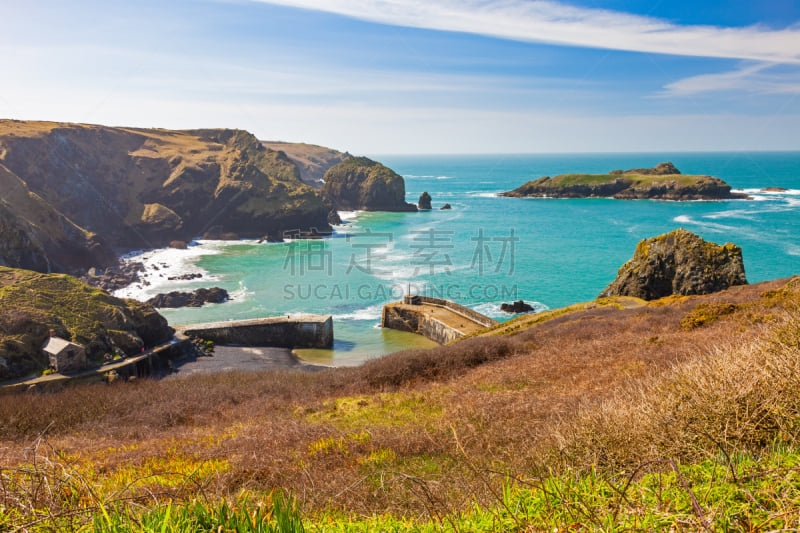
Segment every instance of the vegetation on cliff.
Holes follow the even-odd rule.
[[[285,229],[326,230],[328,211],[312,187],[302,183],[297,165],[283,153],[265,148],[254,136],[242,130],[207,130],[175,131],[155,129],[119,128],[88,125],[0,120],[0,180],[7,186],[30,199],[26,203],[6,202],[0,215],[5,233],[20,244],[21,234],[44,252],[16,260],[13,252],[21,247],[17,244],[0,250],[9,265],[25,265],[41,270],[46,262],[54,270],[67,270],[102,264],[101,258],[74,251],[95,249],[103,243],[125,249],[161,246],[173,240],[189,240],[215,226],[218,232],[246,237],[280,237]]]
[[[282,151],[295,162],[300,172],[300,179],[305,183],[317,189],[321,188],[324,182],[325,173],[334,166],[351,157],[349,153],[336,150],[321,146],[304,143],[294,143],[274,141],[262,141],[262,146],[275,151]]]
[[[731,187],[721,179],[715,177],[702,175],[683,175],[670,163],[662,163],[652,169],[634,169],[627,171],[616,170],[608,174],[568,174],[551,177],[547,176],[531,181],[512,191],[501,194],[507,197],[542,197],[565,198],[611,197],[619,199],[707,200],[713,200],[743,197],[731,192]]]
[[[47,394],[19,394],[0,401],[1,472],[0,499],[5,507],[2,526],[53,529],[70,525],[96,531],[145,530],[149,523],[165,530],[219,529],[268,530],[280,521],[301,519],[310,531],[532,531],[560,529],[591,530],[783,530],[797,528],[800,394],[799,279],[736,286],[713,295],[673,297],[629,306],[576,306],[533,325],[434,349],[395,354],[355,368],[333,369],[317,373],[238,373],[74,388]],[[715,320],[685,327],[685,318],[724,309]],[[279,488],[294,495],[297,508],[281,502],[271,514]],[[32,447],[46,427],[48,447]]]
[[[720,245],[706,241],[688,230],[678,229],[666,234],[640,241],[637,246],[632,259],[620,268],[616,279],[604,289],[599,297],[628,296],[651,300],[673,295],[709,294],[736,285],[747,284],[741,248],[731,243]]]
[[[405,202],[405,183],[402,177],[390,169],[379,163],[364,157],[351,157],[331,168],[325,175],[325,183],[321,190],[322,198],[340,210],[391,211],[416,211],[416,206]]]
[[[149,347],[169,340],[173,333],[166,320],[150,306],[136,301],[115,298],[70,276],[62,274],[45,274],[24,270],[0,267],[0,357],[5,361],[3,373],[5,378],[21,377],[32,372],[40,372],[48,367],[49,362],[40,349],[52,331],[58,336],[85,346],[89,356],[99,363],[106,354],[132,354],[140,352],[142,347]]]
[[[41,197],[30,190],[26,182],[17,176],[0,163],[0,189],[2,193],[0,200],[0,265],[30,269],[43,272],[68,270],[74,268],[87,268],[93,265],[107,263],[114,258],[109,247],[95,234],[80,228]]]

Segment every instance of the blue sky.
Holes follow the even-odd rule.
[[[365,154],[727,150],[800,149],[800,3],[793,0],[723,2],[711,0],[580,0],[568,2],[517,0],[196,0],[123,2],[32,0],[0,0],[0,50],[4,58],[0,83],[0,117],[169,128],[232,127],[246,129],[265,139],[309,142]]]

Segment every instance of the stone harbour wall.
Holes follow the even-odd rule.
[[[219,345],[237,345],[294,348],[333,348],[333,325],[331,316],[305,315],[300,317],[275,317],[237,321],[220,322],[176,327],[179,332],[190,337],[195,336]]]

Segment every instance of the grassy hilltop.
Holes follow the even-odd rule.
[[[734,287],[709,296],[674,296],[649,302],[631,298],[604,299],[521,319],[448,346],[395,354],[355,368],[332,369],[318,373],[240,373],[81,387],[43,395],[17,395],[0,401],[0,477],[0,528],[80,527],[102,531],[183,531],[210,530],[305,531],[390,531],[691,530],[701,529],[763,531],[798,527],[800,410],[800,278]],[[290,494],[294,504],[286,503],[279,493]]]

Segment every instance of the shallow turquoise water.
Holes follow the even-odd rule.
[[[682,226],[716,243],[733,242],[742,246],[748,280],[753,282],[800,274],[800,158],[800,153],[539,155],[501,156],[375,156],[406,178],[407,200],[415,202],[425,189],[432,195],[434,211],[414,213],[362,213],[347,221],[332,239],[260,245],[254,242],[206,243],[184,252],[170,251],[156,259],[174,270],[205,270],[207,279],[174,285],[170,289],[220,285],[235,295],[233,301],[200,309],[164,310],[171,323],[184,323],[297,313],[333,314],[337,349],[332,353],[314,353],[315,360],[335,364],[354,364],[407,346],[428,345],[420,337],[377,329],[382,304],[400,299],[407,290],[450,298],[500,320],[511,318],[499,312],[499,303],[519,299],[534,302],[540,310],[592,299],[614,278],[618,268],[630,258],[638,241]],[[600,173],[619,168],[649,167],[670,160],[684,173],[715,175],[738,189],[787,188],[786,194],[755,194],[755,199],[713,202],[622,201],[607,199],[517,199],[496,197],[495,193],[512,189],[533,178],[570,172]],[[165,288],[155,276],[152,285],[141,290],[145,296]],[[453,210],[438,210],[445,203],[451,203]]]

